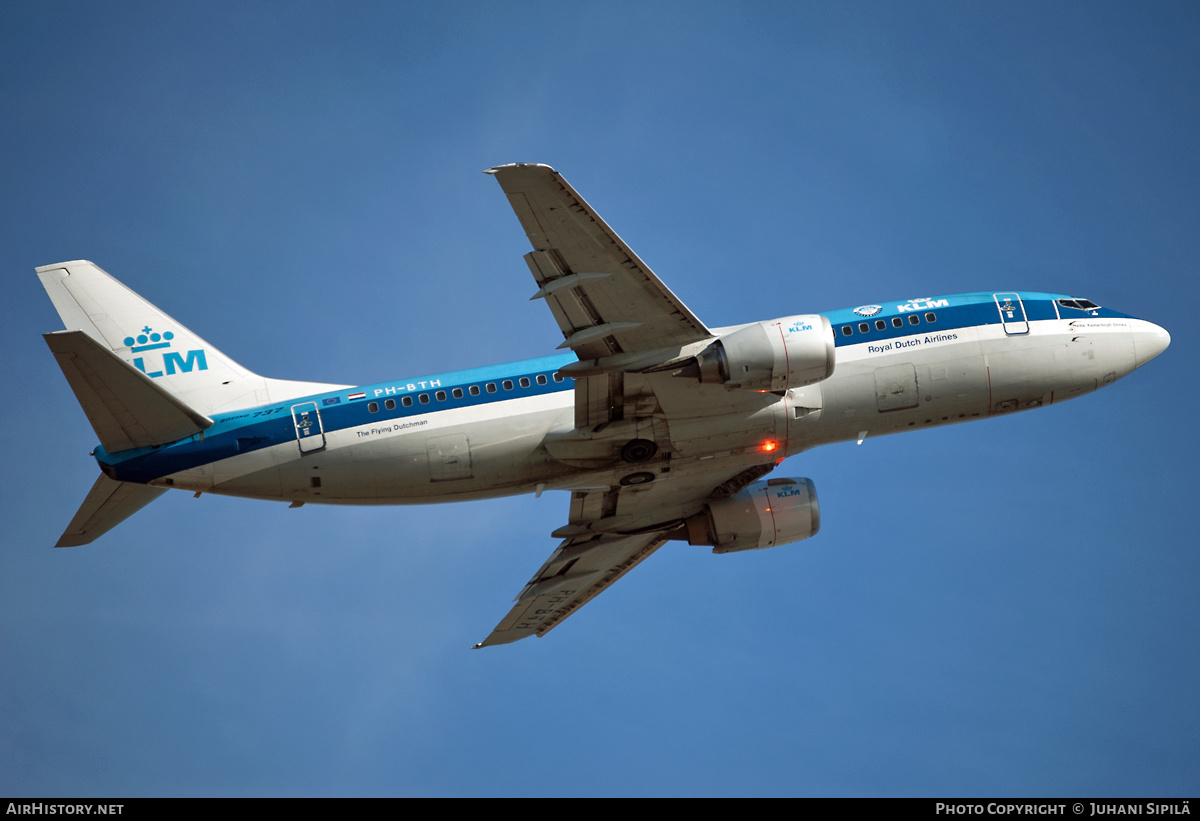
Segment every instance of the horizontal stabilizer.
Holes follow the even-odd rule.
[[[133,448],[165,444],[200,433],[213,425],[212,419],[196,411],[181,399],[163,388],[84,332],[78,330],[44,334],[45,339],[106,451],[113,453]]]
[[[165,488],[116,481],[101,473],[77,512],[55,546],[60,547],[77,546],[90,543],[148,504],[164,492]]]

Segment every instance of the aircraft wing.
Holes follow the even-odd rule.
[[[668,540],[663,532],[627,536],[598,536],[564,540],[521,592],[509,613],[477,648],[513,642],[531,635],[543,635],[616,581]]]
[[[545,299],[565,338],[560,348],[571,348],[581,360],[561,368],[561,373],[574,378],[576,431],[625,430],[611,423],[637,419],[647,421],[657,412],[669,423],[673,415],[684,425],[698,410],[686,384],[668,384],[666,394],[656,395],[642,374],[686,355],[684,349],[713,339],[712,333],[653,273],[560,175],[544,164],[514,164],[491,168],[535,249],[524,257],[539,287],[533,298]],[[684,537],[683,520],[702,511],[708,501],[736,493],[774,468],[774,461],[761,462],[762,454],[745,455],[700,468],[676,466],[640,484],[619,484],[573,491],[568,524],[552,534],[563,540],[517,597],[514,607],[479,647],[512,642],[531,635],[544,635],[671,539]],[[705,407],[714,412],[732,412],[731,402],[755,410],[765,401],[756,393],[735,396],[724,390],[707,391]],[[559,442],[564,457],[586,460],[587,452],[568,453],[571,441]],[[600,462],[612,457],[600,448]],[[575,445],[592,441],[583,435]]]
[[[683,347],[713,338],[708,328],[674,295],[562,177],[549,166],[537,164],[509,164],[487,170],[499,182],[535,250],[524,257],[539,287],[533,298],[544,298],[565,338],[559,348],[571,348],[580,359],[560,371],[576,380],[576,427],[589,428],[620,419],[625,374],[675,359]]]
[[[509,643],[534,635],[541,637],[601,593],[672,538],[687,538],[678,530],[688,516],[700,512],[709,500],[735,494],[773,469],[774,462],[731,468],[724,472],[695,473],[638,486],[603,488],[572,492],[569,524],[553,533],[564,539],[516,597],[513,608],[477,648]]]
[[[665,348],[678,347],[712,337],[708,329],[658,278],[553,168],[538,164],[509,164],[490,169],[506,194],[535,251],[524,256],[540,289],[533,298],[545,298],[565,338],[560,348],[571,348],[583,360],[601,360],[624,354],[639,355]]]

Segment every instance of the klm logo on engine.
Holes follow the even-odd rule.
[[[172,347],[173,333],[169,331],[158,333],[146,325],[136,337],[130,336],[124,338],[123,342],[135,354],[161,350],[162,353],[148,357],[138,356],[133,358],[132,364],[143,373],[152,378],[208,369],[204,349],[189,350],[184,354],[166,349]],[[145,361],[150,358],[150,365]]]
[[[801,321],[797,321],[790,326],[788,330],[789,333],[796,333],[805,331],[809,331],[813,329],[813,325],[809,323]]]
[[[930,298],[920,298],[911,300],[906,303],[902,303],[897,306],[899,312],[907,312],[931,310],[935,308],[948,307],[949,304],[947,299],[939,299],[935,300]]]

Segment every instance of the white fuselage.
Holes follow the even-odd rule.
[[[635,471],[649,471],[654,480],[671,480],[710,468],[715,460],[761,464],[765,452],[781,459],[818,445],[965,421],[1059,402],[1094,390],[1131,372],[1165,347],[1165,332],[1151,323],[1121,315],[1098,316],[1076,311],[1069,317],[1057,306],[1055,318],[1029,319],[1017,326],[1005,322],[912,324],[904,314],[860,321],[845,311],[830,314],[838,341],[835,373],[821,382],[779,393],[728,390],[665,374],[639,376],[642,391],[628,390],[628,418],[638,418],[637,402],[647,409],[639,429],[664,444],[653,461],[635,467],[602,454],[614,452],[606,444],[629,438],[629,425],[593,432],[575,431],[574,390],[556,371],[573,359],[566,356],[438,376],[418,383],[388,383],[227,415],[193,445],[192,464],[172,470],[171,447],[145,458],[161,466],[133,476],[116,460],[117,478],[197,491],[298,502],[369,504],[430,503],[562,489],[614,486]],[[705,415],[690,417],[686,410],[699,391],[706,393]],[[336,413],[352,403],[359,413],[352,423],[336,424]],[[713,413],[713,395],[728,399],[727,413]],[[672,422],[654,422],[654,401]],[[324,439],[306,444],[300,433]]]

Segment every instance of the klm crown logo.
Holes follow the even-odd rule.
[[[186,357],[175,351],[165,351],[162,355],[161,366],[156,370],[148,370],[144,357],[140,356],[133,359],[132,364],[143,373],[152,378],[179,373],[189,373],[194,370],[203,371],[208,369],[204,349],[186,351]],[[126,336],[122,342],[134,353],[140,353],[172,347],[174,335],[170,330],[162,333],[155,332],[147,324],[136,337]],[[152,362],[150,369],[157,365]]]

